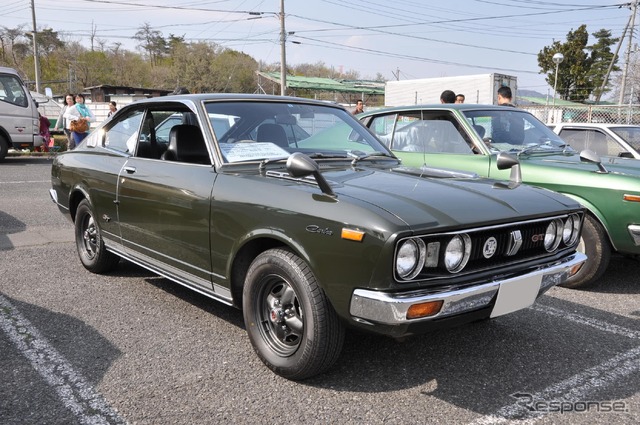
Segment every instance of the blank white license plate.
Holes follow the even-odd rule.
[[[492,311],[490,317],[495,317],[526,308],[532,305],[535,301],[541,286],[542,275],[535,275],[527,277],[511,280],[501,283],[498,293],[496,302]]]

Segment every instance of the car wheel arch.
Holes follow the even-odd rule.
[[[288,249],[297,255],[309,264],[311,263],[308,253],[294,241],[269,229],[268,231],[262,232],[252,232],[250,236],[240,241],[235,251],[230,257],[230,281],[233,303],[236,306],[241,308],[242,304],[242,296],[245,280],[249,267],[256,257],[267,250],[275,248],[281,248]]]
[[[82,200],[87,199],[89,204],[93,205],[92,204],[91,200],[87,191],[80,187],[78,187],[71,191],[68,204],[69,208],[69,212],[74,223],[78,206]]]
[[[614,243],[611,237],[608,224],[600,210],[590,202],[582,198],[569,193],[558,192],[574,200],[586,209],[586,213],[588,214],[600,224],[604,230],[607,239],[611,247],[614,251],[618,251],[617,250]]]

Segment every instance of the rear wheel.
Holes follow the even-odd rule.
[[[318,285],[306,262],[293,253],[285,249],[272,249],[260,254],[253,262],[248,271],[243,292],[243,311],[246,328],[251,342],[259,358],[274,372],[288,379],[301,380],[321,373],[327,370],[335,363],[342,349],[344,337],[344,329],[324,292]]]
[[[103,273],[113,269],[118,263],[119,257],[112,253],[107,251],[103,242],[100,229],[90,205],[88,201],[84,198],[78,206],[75,218],[75,236],[77,251],[80,259],[84,267],[88,270],[94,273]]]
[[[595,284],[608,267],[610,260],[612,248],[607,237],[605,230],[598,220],[587,213],[584,222],[581,237],[577,250],[586,254],[588,258],[578,273],[570,278],[564,283],[560,285],[567,288],[580,289],[586,288]]]
[[[0,136],[0,161],[3,161],[7,154],[8,153],[9,145],[6,139],[2,136]]]

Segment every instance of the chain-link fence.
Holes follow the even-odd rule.
[[[543,122],[549,124],[555,124],[565,122],[588,123],[634,124],[640,125],[640,105],[604,105],[560,106],[531,105],[520,107],[530,112]]]

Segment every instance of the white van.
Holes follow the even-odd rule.
[[[39,120],[37,104],[31,96],[17,72],[13,68],[0,67],[0,161],[4,160],[9,148],[20,149],[29,149],[42,145],[42,139],[39,134]]]

